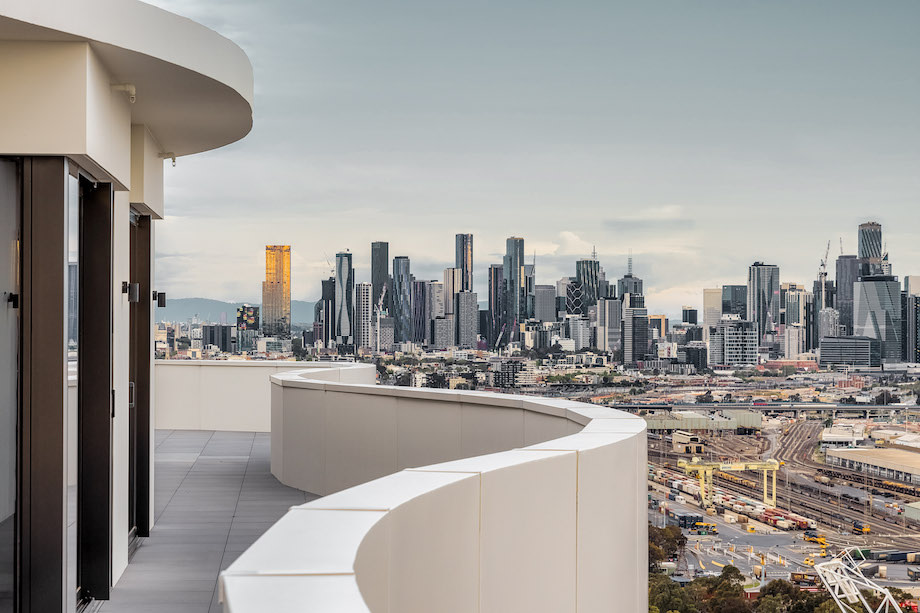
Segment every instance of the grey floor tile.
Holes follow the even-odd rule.
[[[280,484],[270,473],[270,436],[265,433],[158,430],[156,434],[155,463],[155,527],[137,550],[125,572],[113,591],[111,600],[104,603],[100,609],[104,613],[222,613],[216,590],[218,572],[228,566],[291,507],[318,497]]]

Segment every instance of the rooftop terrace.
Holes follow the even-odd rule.
[[[155,467],[155,527],[137,550],[127,570],[114,589],[111,600],[103,604],[100,611],[106,613],[221,613],[216,590],[218,573],[230,564],[292,506],[312,500],[317,497],[283,485],[270,474],[270,442],[268,433],[158,430],[156,434]]]

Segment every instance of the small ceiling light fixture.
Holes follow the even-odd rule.
[[[129,102],[133,105],[136,101],[136,87],[132,84],[117,84],[112,86],[113,91],[122,91],[127,93]]]
[[[159,156],[162,159],[171,159],[172,163],[172,166],[175,167],[176,165],[176,156],[174,152],[166,152],[164,153],[160,153]]]

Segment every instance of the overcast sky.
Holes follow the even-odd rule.
[[[292,244],[292,296],[315,301],[336,251],[353,251],[358,281],[369,280],[370,241],[389,240],[391,256],[408,255],[417,278],[441,278],[444,267],[453,265],[455,232],[474,233],[476,288],[484,301],[487,265],[500,262],[506,236],[523,236],[528,259],[536,252],[538,284],[574,274],[574,261],[595,249],[609,280],[622,276],[631,249],[637,274],[645,279],[649,311],[677,315],[682,304],[702,305],[702,287],[745,282],[747,266],[756,259],[780,265],[782,281],[811,282],[830,239],[832,260],[843,249],[855,253],[857,224],[870,219],[880,221],[896,275],[920,274],[920,1],[616,1],[264,0],[157,0],[153,3],[203,23],[237,42],[251,57],[257,86],[252,134],[233,146],[166,164],[166,219],[157,225],[157,283],[172,296],[260,301],[265,244]]]

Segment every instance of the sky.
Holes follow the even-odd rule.
[[[238,43],[252,59],[255,77],[254,127],[241,142],[166,164],[166,219],[156,223],[157,283],[172,296],[260,302],[265,244],[292,245],[292,298],[315,301],[337,251],[353,252],[358,282],[369,280],[371,241],[390,241],[390,256],[407,255],[418,279],[442,279],[444,267],[454,265],[454,234],[473,232],[475,289],[485,301],[488,264],[500,263],[507,236],[523,236],[528,259],[536,257],[537,284],[574,275],[575,260],[596,252],[609,280],[622,276],[631,251],[636,274],[644,279],[649,312],[678,316],[682,305],[702,306],[702,288],[745,283],[748,265],[757,260],[780,265],[781,281],[811,284],[830,240],[830,254],[855,253],[858,223],[880,221],[895,275],[920,274],[920,39],[920,1],[650,1],[400,0],[156,0],[152,3],[203,23]]]

